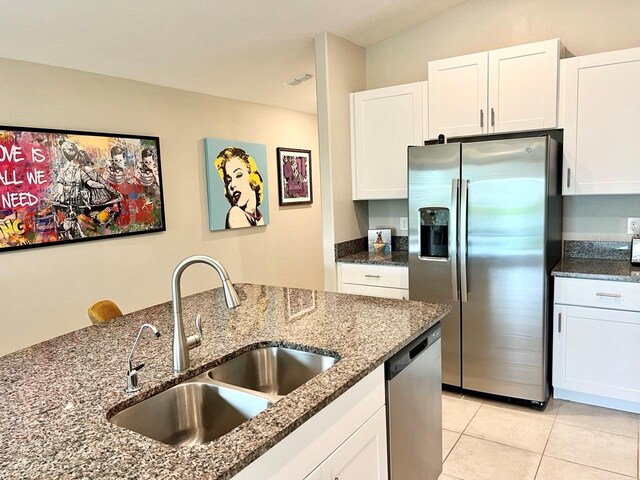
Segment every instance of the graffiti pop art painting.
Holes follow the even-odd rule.
[[[269,204],[267,183],[266,146],[261,144],[206,138],[205,143],[205,154],[209,216],[209,226],[211,231],[226,229],[253,227],[267,225],[269,220]]]
[[[28,129],[19,127],[0,127],[0,251],[151,232],[164,231],[165,227],[160,169],[159,138],[150,137],[66,131]]]

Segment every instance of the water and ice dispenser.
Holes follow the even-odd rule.
[[[440,259],[449,257],[448,245],[449,245],[448,239],[450,212],[448,208],[434,207],[424,207],[419,209],[420,227],[420,259]]]

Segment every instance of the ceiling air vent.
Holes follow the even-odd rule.
[[[293,86],[299,85],[299,84],[312,78],[312,74],[302,74],[304,75],[297,76],[283,83],[286,85]]]

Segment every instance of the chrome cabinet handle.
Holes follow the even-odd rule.
[[[602,292],[598,292],[594,295],[601,297],[614,298],[620,298],[623,296],[620,294],[608,293]]]
[[[570,188],[571,170],[569,167],[567,170],[567,188]]]
[[[375,275],[365,274],[365,277],[368,278],[379,278],[382,276],[378,275]]]
[[[484,124],[484,114],[483,109],[480,109],[480,127],[483,128]]]
[[[493,107],[491,107],[491,126],[494,127],[495,125],[495,112]]]
[[[561,333],[562,329],[562,315],[560,312],[558,315],[558,333]]]

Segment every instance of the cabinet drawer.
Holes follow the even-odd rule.
[[[341,282],[345,284],[354,284],[403,289],[408,289],[408,267],[396,266],[363,265],[359,264],[341,264]]]
[[[634,311],[640,311],[640,283],[566,278],[555,278],[555,303],[561,304]]]
[[[355,284],[343,283],[341,286],[341,293],[354,294],[378,297],[400,299],[407,300],[409,297],[407,289],[390,288],[386,287],[371,286]]]

